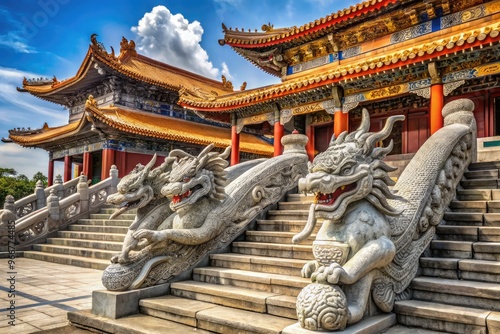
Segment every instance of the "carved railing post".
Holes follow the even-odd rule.
[[[15,207],[14,205],[15,201],[13,196],[9,195],[7,195],[5,199],[4,206],[4,210],[9,210],[7,211],[15,212]]]
[[[49,231],[52,231],[57,229],[60,224],[60,212],[59,197],[55,194],[55,190],[51,190],[50,194],[47,199],[48,220],[49,226]]]
[[[110,171],[111,183],[110,190],[110,194],[112,193],[116,193],[119,180],[118,175],[118,170],[116,166],[117,165],[112,165]]]
[[[63,184],[62,177],[59,173],[55,178],[54,183],[55,195],[59,197],[60,199],[64,198],[64,188]],[[52,191],[51,192],[52,194]]]
[[[4,205],[4,209],[0,211],[0,248],[6,247],[9,243],[9,240],[11,240],[11,236],[13,232],[12,228],[15,228],[15,218],[16,220],[14,201],[15,203],[14,197],[8,194],[5,199]]]
[[[39,179],[36,183],[35,191],[36,199],[36,206],[35,210],[38,210],[46,206],[46,200],[43,182],[40,180]]]
[[[77,191],[80,195],[80,208],[81,212],[85,212],[88,210],[89,206],[89,189],[87,181],[87,176],[82,173],[79,178],[79,182],[77,186]]]

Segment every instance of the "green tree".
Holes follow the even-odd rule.
[[[41,172],[38,172],[34,174],[32,180],[36,184],[37,181],[42,181],[44,185],[44,187],[46,186],[48,181],[48,177],[46,176]]]
[[[17,175],[17,171],[12,168],[6,168],[0,167],[0,209],[3,209],[4,202],[7,195],[12,195],[16,201],[26,196],[33,194],[36,186],[36,181],[41,180],[44,184],[44,188],[47,183],[47,177],[40,172],[36,173],[31,180],[27,176],[23,174]]]
[[[0,177],[12,175],[16,175],[18,173],[12,168],[4,168],[0,167]]]

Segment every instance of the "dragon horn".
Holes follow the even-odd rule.
[[[227,159],[229,156],[231,152],[231,146],[228,146],[225,150],[220,156],[222,159]]]
[[[402,121],[406,118],[405,117],[404,115],[399,115],[395,116],[392,116],[388,118],[385,124],[383,129],[379,132],[375,133],[371,135],[367,138],[364,146],[365,150],[365,153],[367,153],[374,147],[377,142],[386,138],[389,136],[392,130],[394,123],[398,121]]]
[[[213,149],[214,145],[213,143],[209,145],[204,149],[202,151],[198,156],[197,158],[200,160],[205,156]]]
[[[198,161],[197,167],[196,169],[197,171],[204,166],[206,162],[209,157],[209,155],[208,153],[213,149],[214,145],[213,143],[204,148],[196,158]]]
[[[331,139],[329,143],[329,146],[332,146],[335,141],[336,137],[334,133],[333,132]]]
[[[359,127],[356,131],[355,139],[358,139],[360,136],[369,131],[370,125],[370,120],[369,113],[367,109],[363,108],[362,111],[362,121]]]
[[[192,155],[182,150],[178,149],[174,150],[173,150],[169,153],[169,157],[181,158],[186,157],[193,157]]]

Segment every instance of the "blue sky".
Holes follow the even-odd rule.
[[[265,23],[272,23],[275,28],[282,27],[299,26],[360,2],[351,0],[237,0],[185,0],[153,1],[111,0],[107,1],[49,0],[8,0],[0,2],[0,137],[7,137],[9,129],[20,127],[40,128],[46,121],[50,127],[67,124],[68,114],[63,107],[37,99],[26,93],[18,93],[15,88],[21,86],[23,78],[46,77],[51,78],[55,75],[60,80],[74,76],[88,49],[91,34],[98,33],[98,40],[108,48],[112,45],[117,52],[122,36],[135,40],[139,53],[218,80],[223,73],[237,88],[246,80],[248,89],[280,82],[278,78],[272,77],[258,69],[238,55],[228,46],[221,47],[217,40],[223,37],[221,23],[233,28],[258,29]],[[38,170],[47,175],[48,153],[44,150],[23,148],[15,144],[0,143],[0,167],[13,168],[31,178]],[[56,173],[62,173],[59,163],[56,167]]]

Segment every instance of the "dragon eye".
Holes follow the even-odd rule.
[[[342,175],[350,175],[352,172],[352,167],[346,167],[342,169],[341,172]]]
[[[183,178],[183,182],[187,183],[188,182],[192,179],[188,176],[184,176]]]

